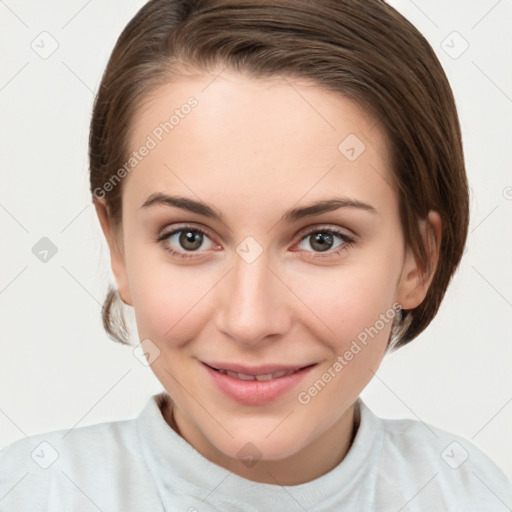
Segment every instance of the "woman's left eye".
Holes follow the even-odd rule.
[[[309,240],[309,245],[314,248],[314,252],[326,253],[325,257],[337,255],[355,243],[355,239],[354,238],[341,231],[330,228],[314,228],[305,234],[301,239],[301,243]],[[334,241],[335,237],[342,241],[340,244],[333,248]],[[323,257],[322,255],[314,257]]]

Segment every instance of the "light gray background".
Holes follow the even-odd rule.
[[[0,217],[1,250],[0,255],[0,448],[26,435],[137,416],[149,396],[163,389],[150,370],[134,356],[131,348],[111,342],[102,329],[100,311],[109,278],[113,282],[106,245],[89,196],[87,160],[88,127],[93,98],[111,50],[123,27],[143,4],[144,0],[8,0],[0,2],[0,156],[1,160]],[[512,379],[510,369],[512,358],[512,286],[511,251],[512,187],[510,137],[512,131],[511,0],[448,1],[440,0],[397,0],[389,2],[417,26],[434,47],[447,73],[455,93],[463,131],[471,193],[471,224],[466,254],[435,320],[423,335],[408,346],[387,357],[373,381],[363,392],[363,399],[379,416],[417,418],[468,438],[487,453],[512,477]],[[44,264],[31,251],[41,237],[48,237],[59,251]],[[52,38],[59,44],[55,52],[44,60],[32,47],[51,50]]]

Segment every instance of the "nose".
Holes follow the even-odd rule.
[[[217,312],[217,328],[225,335],[230,337],[240,345],[249,346],[258,346],[265,342],[270,342],[275,340],[290,328],[291,316],[289,310],[290,300],[293,295],[283,282],[267,257],[268,252],[264,251],[255,261],[249,262],[236,253],[232,256],[234,266],[222,283]]]

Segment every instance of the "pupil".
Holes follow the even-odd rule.
[[[332,243],[332,236],[328,234],[323,234],[319,233],[314,236],[314,243],[311,245],[313,246],[318,243],[319,245],[319,250],[322,251],[328,250],[330,246]],[[326,242],[327,239],[327,244]]]
[[[202,242],[200,233],[191,231],[183,231],[180,237],[180,242],[184,248],[191,249],[196,249],[200,247]],[[191,247],[186,244],[192,244],[192,247]]]

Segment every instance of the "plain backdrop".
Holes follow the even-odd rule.
[[[114,282],[109,263],[108,248],[100,230],[88,189],[87,141],[92,102],[109,55],[122,29],[145,1],[141,0],[0,0],[0,235],[0,448],[26,435],[137,416],[149,397],[163,389],[150,370],[133,355],[132,348],[116,344],[107,337],[101,325],[101,307],[108,282]],[[455,93],[462,128],[471,194],[471,221],[466,253],[438,314],[426,332],[409,345],[387,357],[361,397],[381,417],[419,419],[467,438],[492,457],[512,479],[512,326],[512,177],[511,170],[512,97],[511,0],[448,1],[444,0],[397,0],[390,2],[426,36],[442,62]],[[46,263],[36,257],[38,244],[46,236],[58,251]],[[41,56],[42,46],[53,54]]]

